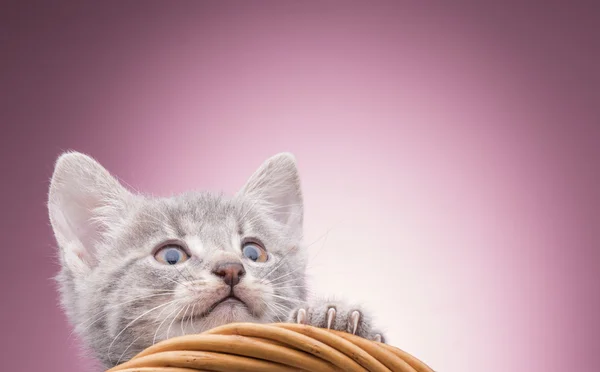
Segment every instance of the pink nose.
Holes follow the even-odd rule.
[[[221,277],[224,282],[228,285],[232,287],[238,284],[243,276],[245,275],[245,270],[242,264],[238,263],[225,263],[221,264],[218,264],[212,271],[216,276]]]

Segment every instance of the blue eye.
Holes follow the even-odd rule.
[[[256,243],[252,242],[249,242],[244,244],[242,248],[242,252],[243,256],[255,262],[264,262],[268,260],[268,255],[266,251],[263,247]]]
[[[175,265],[186,261],[189,257],[182,247],[177,245],[167,245],[160,249],[155,255],[155,259],[160,262],[164,264],[171,265]]]

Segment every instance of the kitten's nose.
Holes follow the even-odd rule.
[[[242,264],[238,263],[224,263],[222,264],[218,264],[212,271],[216,276],[221,277],[223,281],[227,284],[232,287],[236,285],[240,282],[241,277],[245,276],[245,270]]]

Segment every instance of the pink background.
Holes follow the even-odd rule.
[[[89,371],[58,305],[52,277],[56,272],[55,249],[44,203],[54,159],[62,150],[73,149],[92,154],[115,174],[137,189],[162,195],[194,188],[234,192],[264,159],[280,151],[291,151],[298,157],[306,200],[306,230],[308,243],[329,234],[311,247],[313,283],[319,293],[338,293],[371,306],[393,343],[445,372],[597,371],[600,327],[599,110],[600,88],[597,6],[571,3],[460,4],[375,3],[273,1],[248,3],[186,2],[104,2],[86,5],[5,3],[0,12],[0,96],[3,256],[0,273],[2,371]]]

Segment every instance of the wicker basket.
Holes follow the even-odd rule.
[[[166,340],[148,348],[127,362],[113,368],[106,372],[181,372],[204,371],[278,372],[297,371],[361,371],[434,372],[427,365],[404,351],[388,345],[368,340],[346,333],[297,324],[278,323],[269,325],[248,323],[232,323],[195,335],[182,336]]]

